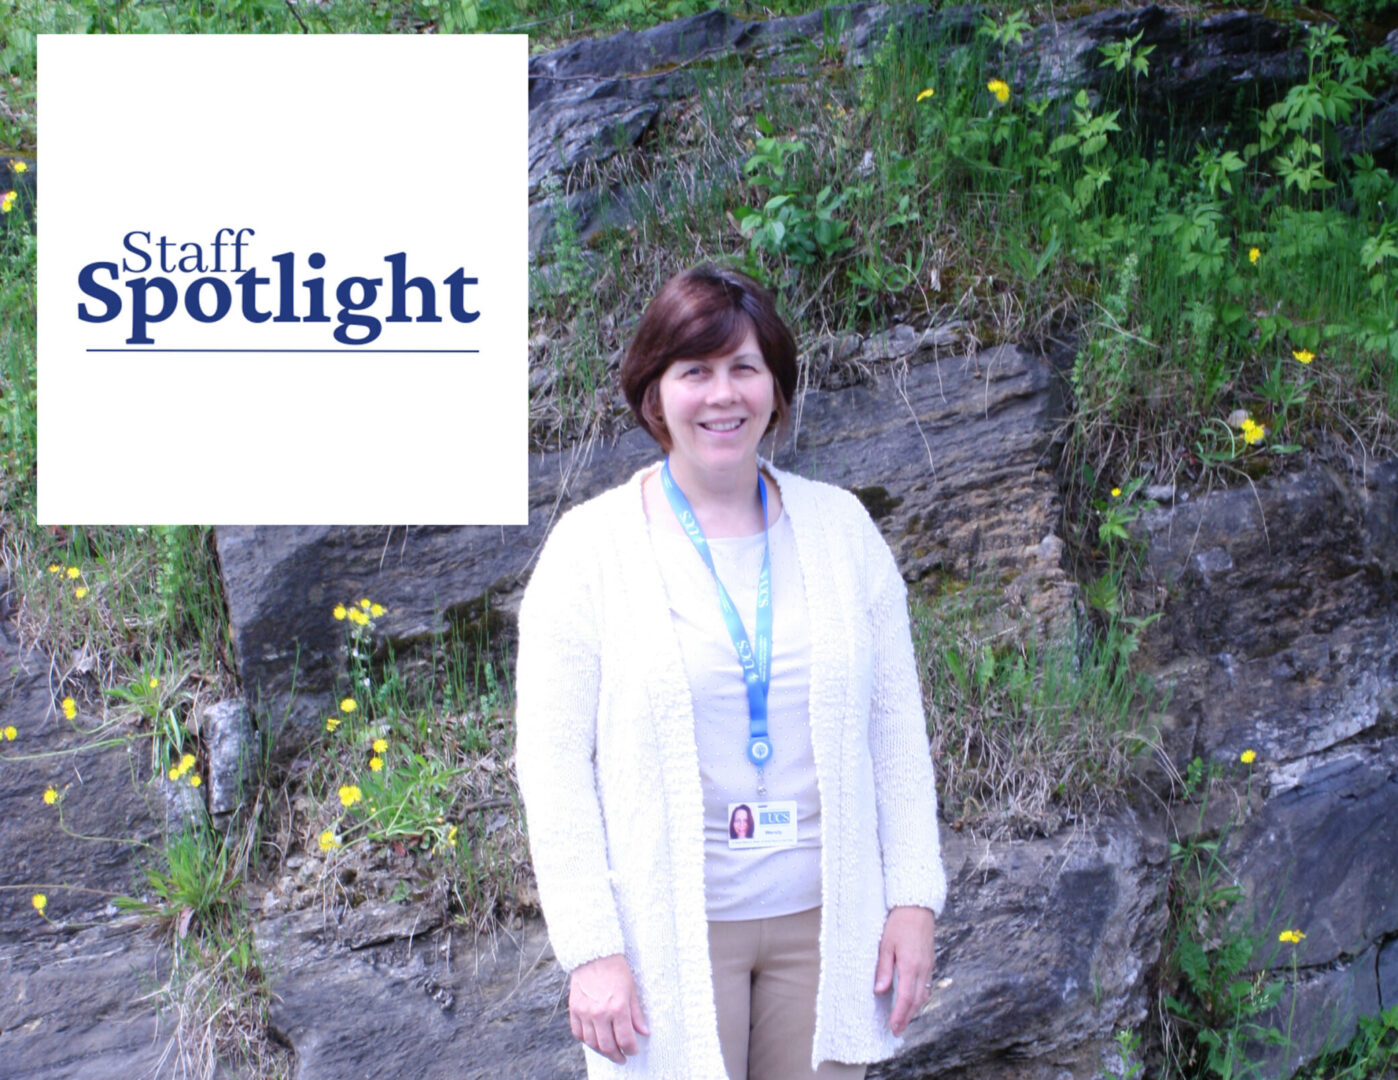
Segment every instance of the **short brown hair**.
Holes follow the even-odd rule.
[[[748,329],[753,329],[765,362],[775,379],[773,426],[785,428],[797,380],[796,346],[791,332],[777,312],[772,296],[754,280],[739,272],[703,264],[670,278],[646,307],[620,370],[621,387],[639,424],[668,452],[672,444],[659,411],[659,378],[677,360],[706,359],[736,347]]]

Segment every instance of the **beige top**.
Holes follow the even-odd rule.
[[[653,522],[651,533],[692,697],[704,809],[705,890],[708,919],[719,921],[758,919],[798,913],[820,905],[820,801],[810,734],[809,698],[810,644],[805,591],[790,520],[784,513],[770,527],[773,616],[771,679],[768,698],[768,728],[775,753],[763,772],[768,800],[795,800],[797,812],[797,845],[793,848],[731,850],[729,844],[730,804],[758,802],[758,771],[745,755],[750,721],[745,682],[720,610],[714,579],[687,535],[669,532]],[[752,641],[758,580],[764,547],[761,533],[754,536],[708,539],[716,569]]]

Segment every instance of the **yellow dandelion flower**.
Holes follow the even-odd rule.
[[[332,829],[327,828],[320,833],[318,840],[320,850],[326,853],[334,851],[341,847],[341,840]]]
[[[372,744],[372,748],[376,754],[382,754],[386,752],[388,744],[386,739],[381,737],[373,740]]]
[[[362,793],[360,788],[356,785],[347,785],[339,787],[338,792],[339,798],[343,806],[347,808],[351,807],[362,800]]]
[[[1294,929],[1283,930],[1279,935],[1279,941],[1285,943],[1299,944],[1306,936],[1302,931]]]
[[[47,569],[50,574],[56,574],[60,572],[62,568],[60,564],[54,563],[49,565]]]
[[[14,725],[9,725],[4,728],[3,734],[6,740],[13,741],[17,738],[17,729]]]
[[[349,714],[357,710],[357,702],[352,698],[347,697],[341,701],[339,707],[341,712]]]
[[[0,198],[0,213],[7,214],[13,211],[14,199],[12,198],[13,192],[7,194],[2,198]]]
[[[1308,350],[1293,351],[1293,355],[1296,360],[1303,365],[1309,365],[1314,359],[1314,354]]]
[[[66,576],[70,579],[76,579],[81,576],[81,572],[79,568],[74,566],[69,566],[66,571]]]
[[[357,625],[364,626],[369,622],[369,616],[357,609],[352,609],[349,613],[349,619]]]
[[[921,102],[927,99],[932,98],[935,94],[935,90],[931,88],[928,88],[921,91],[916,98],[916,102]]]
[[[360,608],[367,611],[372,607],[372,603],[370,599],[366,598],[362,598],[359,602]]]
[[[340,723],[340,718],[332,716],[327,718],[325,722],[325,727],[328,732],[334,732],[338,727]]]
[[[196,757],[192,754],[186,753],[181,756],[179,764],[180,771],[186,771],[193,767],[196,763]]]
[[[19,160],[13,160],[11,164],[12,171],[17,174],[26,172],[28,167],[26,162]]]
[[[385,608],[381,605],[375,602],[370,609],[370,615],[374,618],[378,618],[385,614]]]
[[[1262,441],[1266,435],[1266,427],[1257,423],[1250,418],[1243,420],[1241,432],[1244,441],[1249,445],[1254,445]]]
[[[1122,489],[1118,487],[1112,487],[1110,494],[1112,498],[1120,498],[1122,491]]]
[[[1002,80],[998,79],[993,79],[987,85],[988,91],[992,93],[1001,104],[1007,103],[1011,94],[1010,86]]]
[[[1248,256],[1250,264],[1255,265],[1257,264],[1261,256],[1261,250],[1255,246],[1249,249]]]
[[[201,778],[197,773],[190,778],[189,783],[191,787],[198,788],[202,784]]]
[[[1255,751],[1251,749],[1247,749],[1242,752],[1239,759],[1242,764],[1252,764],[1256,759],[1256,755]]]
[[[338,621],[342,621],[346,618],[347,610],[343,604],[337,604],[332,612],[333,617]]]
[[[35,910],[41,914],[45,912],[47,901],[46,895],[42,893],[37,893],[32,896],[31,903]]]
[[[83,599],[88,594],[89,590],[86,586],[79,586],[74,591],[74,596],[78,599]]]
[[[148,683],[148,687],[152,689],[158,687],[159,683],[159,679],[155,677],[151,677]]]
[[[54,805],[58,800],[59,796],[57,790],[50,785],[44,792],[42,797],[43,801],[46,805]]]
[[[369,766],[373,772],[377,773],[382,770],[384,763],[382,758],[374,755],[369,762]]]
[[[76,717],[77,711],[75,700],[70,696],[64,698],[61,704],[62,709],[66,719],[72,720]]]
[[[176,766],[170,768],[167,774],[169,780],[176,781],[180,779],[183,774],[181,770]]]

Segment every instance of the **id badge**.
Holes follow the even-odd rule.
[[[795,847],[797,840],[797,805],[795,799],[729,804],[729,846],[731,850],[779,848]]]

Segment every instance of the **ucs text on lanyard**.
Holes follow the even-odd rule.
[[[766,485],[759,470],[758,487],[764,522],[764,553],[758,581],[755,628],[756,642],[752,645],[727,591],[718,576],[707,541],[687,499],[672,477],[667,457],[661,472],[662,486],[678,520],[713,576],[724,621],[743,671],[750,717],[747,757],[760,771],[771,759],[772,747],[767,724],[767,704],[770,676],[772,617],[770,586],[770,547],[768,534]]]

